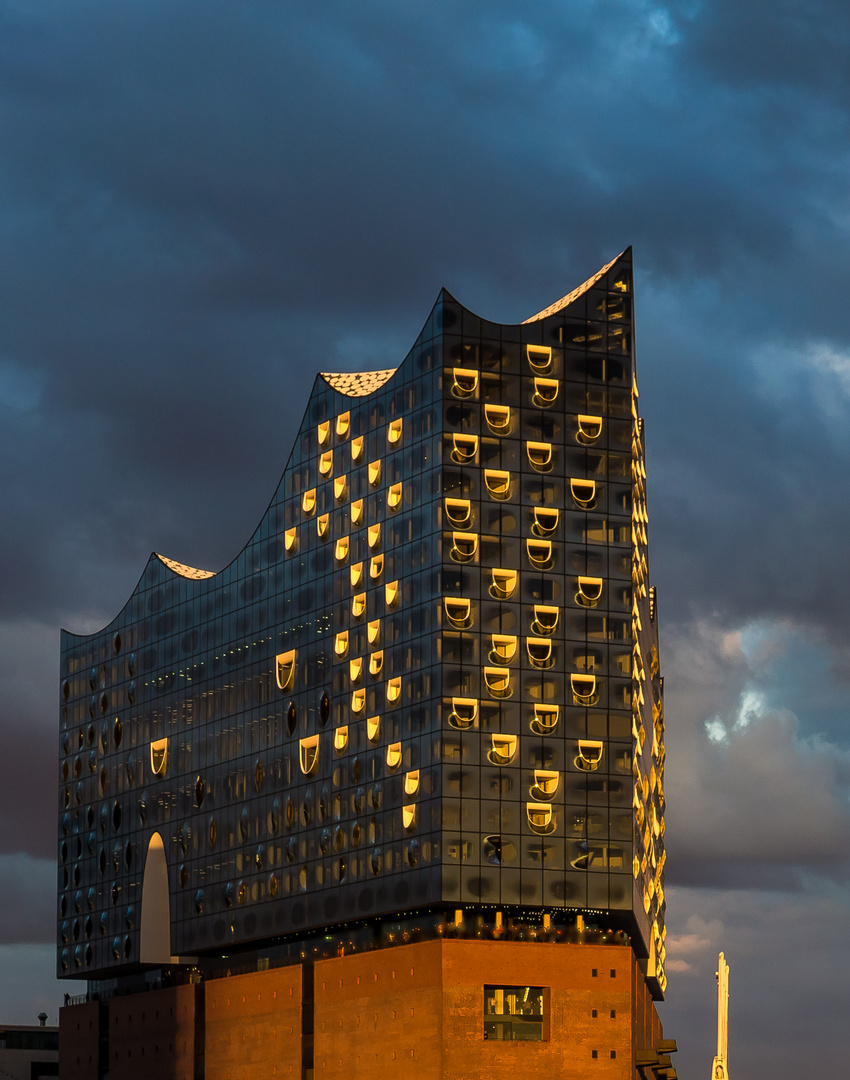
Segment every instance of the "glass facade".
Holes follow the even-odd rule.
[[[633,359],[631,255],[626,252],[562,301],[519,326],[484,322],[443,292],[410,353],[395,371],[318,376],[281,483],[255,534],[229,567],[211,574],[153,555],[124,610],[102,632],[62,637],[59,845],[58,974],[104,980],[143,964],[142,888],[151,841],[157,835],[165,852],[174,956],[212,956],[406,912],[473,911],[492,923],[496,907],[523,921],[585,919],[630,933],[659,994],[664,990],[663,712],[654,593],[649,584],[644,454]]]

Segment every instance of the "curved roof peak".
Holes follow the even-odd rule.
[[[596,284],[611,267],[628,252],[627,247],[596,273],[582,284],[551,305],[522,322],[525,324],[540,320],[557,313],[567,307]]]
[[[354,397],[364,397],[376,391],[388,381],[398,368],[371,371],[334,373],[321,372],[321,377],[334,389],[345,396]]]
[[[155,552],[156,557],[169,569],[175,573],[181,576],[189,579],[198,580],[206,579],[215,576],[216,572],[195,568],[168,558],[159,553]]]

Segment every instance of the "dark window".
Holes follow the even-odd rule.
[[[484,1038],[507,1041],[542,1041],[544,1037],[545,1006],[544,989],[540,987],[506,986],[484,986]]]

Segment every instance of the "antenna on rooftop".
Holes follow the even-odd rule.
[[[717,1003],[717,1046],[712,1068],[712,1080],[728,1080],[727,1054],[728,1050],[728,1036],[729,966],[722,951],[719,955],[716,977],[718,990]]]

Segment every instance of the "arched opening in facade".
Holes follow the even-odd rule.
[[[160,832],[154,832],[150,840],[146,856],[142,889],[140,929],[140,946],[139,959],[141,963],[158,965],[169,964],[174,961],[171,951],[170,897],[167,866],[164,845]]]

